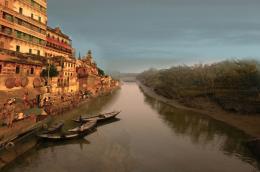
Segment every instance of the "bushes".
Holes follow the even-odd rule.
[[[59,71],[58,73],[56,66],[52,64],[53,65],[50,65],[49,73],[49,77],[52,77],[50,78],[55,77],[59,75]],[[43,69],[41,73],[41,77],[48,77],[48,66],[47,69]]]
[[[98,68],[98,73],[100,76],[104,76],[105,74],[105,72],[100,68]]]
[[[259,62],[247,60],[233,60],[231,61],[225,61],[208,65],[179,66],[164,70],[158,70],[152,69],[142,72],[137,78],[145,85],[153,88],[157,93],[169,98],[192,98],[204,96],[210,97],[213,100],[217,100],[216,103],[223,104],[228,100],[230,105],[239,106],[241,107],[237,108],[229,106],[232,109],[238,109],[241,111],[248,111],[242,108],[244,105],[246,108],[245,102],[260,105],[259,95],[260,83],[260,67]],[[243,98],[243,104],[239,104],[240,101],[242,103]]]

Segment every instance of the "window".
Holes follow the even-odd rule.
[[[2,41],[0,41],[0,48],[4,48],[4,42]]]
[[[5,6],[8,7],[8,0],[5,0]]]
[[[22,25],[22,20],[20,19],[18,19],[17,23],[20,25]]]
[[[34,68],[31,68],[30,73],[32,76],[34,73]]]
[[[29,54],[32,54],[32,49],[29,49]]]
[[[40,55],[40,50],[37,50],[37,55],[41,56]]]
[[[22,33],[20,31],[16,31],[16,36],[17,38],[21,38]]]
[[[18,44],[16,47],[16,52],[20,52],[20,46]]]
[[[39,22],[41,22],[41,17],[38,17]]]
[[[13,22],[13,16],[9,14],[5,13],[3,13],[3,15],[4,19],[9,20],[7,21]]]
[[[22,14],[23,14],[23,8],[19,8],[19,13]]]
[[[20,66],[16,66],[16,74],[19,74],[20,72]]]
[[[32,20],[34,17],[33,12],[31,15]]]

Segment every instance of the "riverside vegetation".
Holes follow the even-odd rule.
[[[138,75],[137,79],[144,85],[149,87],[156,93],[169,99],[174,99],[181,103],[193,108],[206,109],[213,106],[220,107],[226,111],[229,111],[237,113],[250,114],[255,114],[260,112],[260,66],[259,62],[251,60],[228,60],[221,62],[212,64],[188,66],[183,65],[161,70],[150,69]]]

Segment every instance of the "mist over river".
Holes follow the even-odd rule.
[[[20,157],[13,163],[2,171],[7,172],[84,172],[123,172],[127,171],[142,172],[247,172],[259,172],[259,163],[242,143],[249,138],[244,133],[221,122],[216,121],[206,116],[192,112],[176,109],[158,101],[144,94],[136,83],[124,83],[121,89],[107,96],[99,98],[61,116],[57,117],[57,120],[65,118],[65,130],[75,125],[71,119],[83,114],[91,114],[116,110],[122,110],[121,114],[119,114],[118,119],[98,127],[97,131],[87,136],[83,139],[60,143],[56,144],[52,143],[41,143]]]

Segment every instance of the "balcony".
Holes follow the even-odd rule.
[[[57,45],[69,50],[72,50],[72,47],[69,45],[59,41],[53,38],[49,37],[47,37],[47,42]]]
[[[1,26],[0,29],[0,33],[4,35],[9,37],[13,37],[13,33],[12,29],[7,27]]]
[[[29,0],[19,0],[22,2],[29,6],[30,6],[36,10],[40,12],[46,16],[47,16],[47,10],[45,6],[47,6],[45,2],[45,4],[41,3],[39,2],[41,1]]]
[[[7,7],[3,7],[3,12],[7,13],[12,16],[15,17],[16,17],[26,22],[31,23],[31,24],[41,28],[41,29],[46,30],[46,24],[43,23],[38,21],[39,20],[32,19],[32,18],[21,14]],[[10,21],[13,22],[13,19],[10,18]]]

